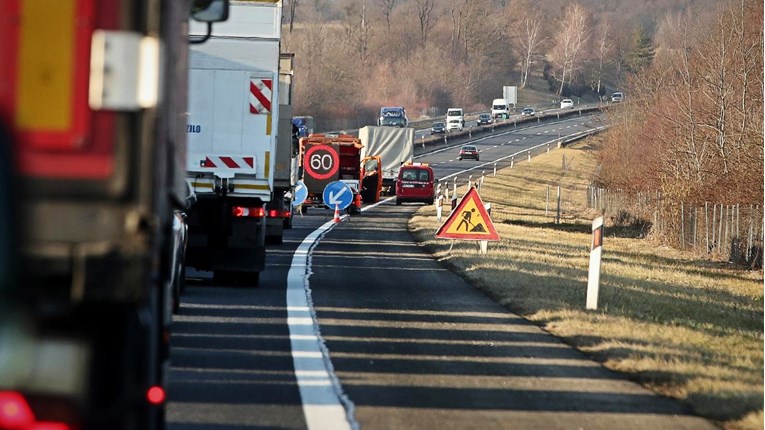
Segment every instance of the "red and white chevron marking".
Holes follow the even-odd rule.
[[[272,85],[272,80],[270,79],[251,78],[249,99],[250,105],[250,114],[266,114],[271,113]]]
[[[247,168],[251,169],[254,168],[254,157],[239,157],[217,156],[209,156],[201,163],[201,167],[210,168]]]

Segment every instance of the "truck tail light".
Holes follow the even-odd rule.
[[[256,207],[252,208],[248,207],[234,206],[232,209],[232,215],[235,217],[242,217],[261,218],[265,216],[265,210],[261,207]]]
[[[268,211],[268,217],[271,218],[289,218],[291,214],[289,210],[285,210],[272,209]]]
[[[45,421],[38,421],[24,396],[17,392],[11,391],[0,391],[0,429],[5,430],[71,430],[71,427],[67,424],[59,422]]]
[[[166,393],[164,389],[160,386],[152,386],[147,392],[146,396],[149,403],[153,405],[160,405],[165,402],[166,397]]]

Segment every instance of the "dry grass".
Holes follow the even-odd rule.
[[[450,252],[451,241],[435,239],[436,223],[433,207],[424,207],[409,222],[413,234],[438,259],[468,279],[497,301],[571,343],[612,369],[622,372],[659,393],[684,400],[701,415],[719,422],[726,429],[763,429],[763,273],[731,268],[665,247],[659,247],[641,238],[643,232],[607,226],[603,257],[598,311],[584,310],[592,219],[597,215],[586,208],[586,186],[595,167],[591,151],[586,142],[572,147],[553,151],[499,172],[496,177],[486,177],[481,193],[484,202],[492,202],[492,218],[502,240],[489,245],[489,254],[481,257],[475,242],[456,242]],[[554,202],[558,183],[562,188],[562,224],[554,224]],[[545,216],[545,196],[548,185],[551,189],[550,209]]]

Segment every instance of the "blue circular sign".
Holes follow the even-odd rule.
[[[292,204],[293,207],[300,205],[305,201],[308,195],[308,191],[306,186],[302,181],[298,181],[295,186],[294,191],[294,198]]]
[[[325,188],[323,194],[323,198],[324,204],[329,208],[334,210],[336,206],[341,210],[346,209],[351,203],[353,199],[353,193],[348,185],[340,181],[335,181],[328,184]]]

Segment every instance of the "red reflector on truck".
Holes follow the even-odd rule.
[[[234,206],[236,207],[232,207],[232,213],[234,217],[252,217],[256,218],[265,216],[265,210],[261,207],[250,208],[246,207]]]
[[[9,84],[0,89],[0,115],[13,126],[20,172],[24,175],[36,177],[78,180],[86,179],[109,180],[115,173],[116,112],[93,112],[88,104],[91,58],[91,39],[94,29],[117,29],[120,22],[116,0],[62,0],[53,2],[12,2],[0,12],[1,31],[0,50],[3,54],[0,69],[0,79]]]

